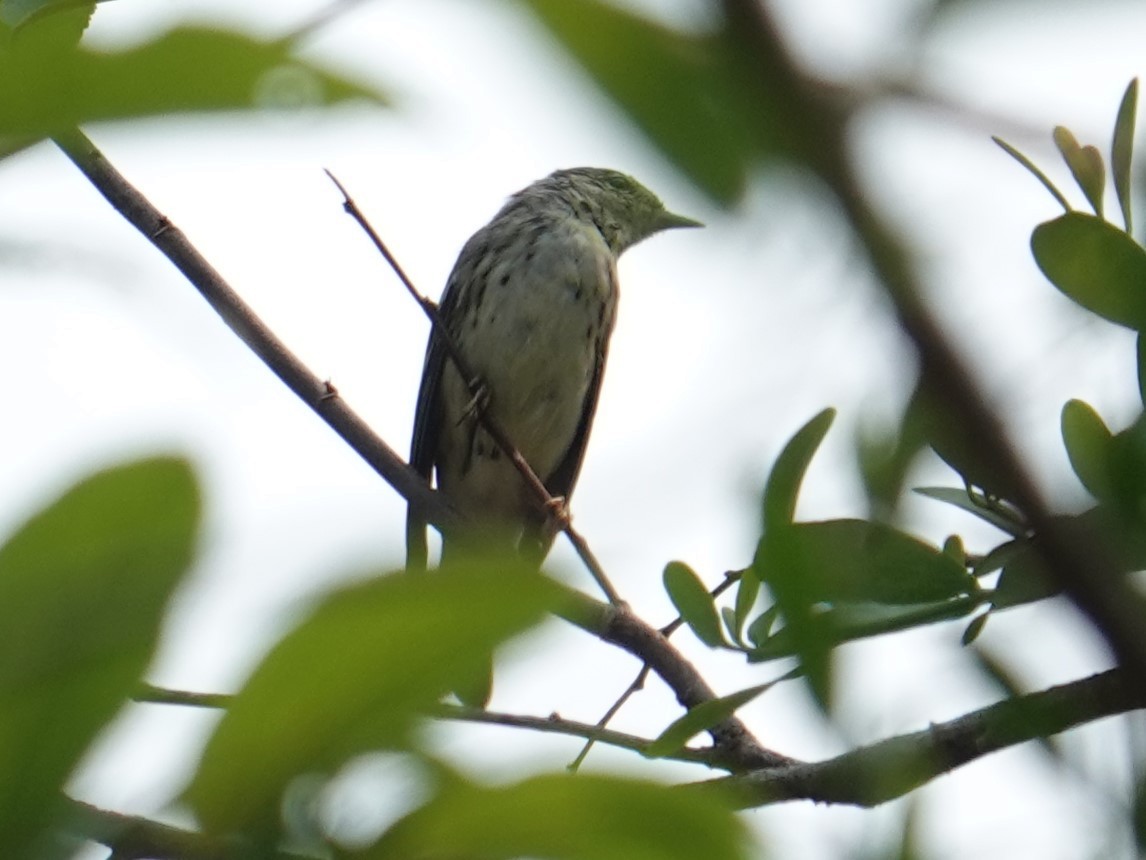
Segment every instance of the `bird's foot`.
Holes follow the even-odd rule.
[[[469,382],[469,387],[472,393],[471,398],[466,405],[456,423],[460,426],[472,419],[477,419],[487,411],[491,400],[491,392],[484,380],[479,377],[476,377]]]
[[[547,518],[547,528],[554,533],[565,530],[572,522],[572,518],[568,503],[567,496],[555,496],[548,499],[544,506]]]

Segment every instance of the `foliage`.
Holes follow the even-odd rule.
[[[449,573],[376,572],[322,597],[266,654],[218,720],[182,799],[197,821],[186,856],[275,856],[286,846],[317,856],[364,857],[737,858],[754,849],[734,808],[753,804],[724,785],[683,789],[631,778],[543,773],[498,786],[481,783],[436,760],[423,731],[433,719],[479,717],[440,701],[484,671],[497,647],[553,613],[631,650],[665,677],[689,668],[646,624],[632,640],[621,637],[624,608],[599,607],[505,558],[482,558]],[[1045,540],[1009,483],[997,483],[975,449],[983,441],[954,434],[936,394],[922,383],[894,442],[857,451],[879,517],[806,521],[796,518],[803,478],[835,419],[833,409],[817,414],[795,433],[775,460],[762,494],[757,545],[726,597],[683,560],[666,564],[663,586],[683,622],[703,645],[752,664],[788,660],[786,674],[721,697],[679,678],[673,691],[692,707],[666,717],[660,735],[648,741],[562,724],[569,733],[637,750],[650,759],[677,758],[738,774],[769,769],[736,757],[737,711],[780,683],[799,678],[829,716],[834,706],[837,645],[958,619],[967,645],[1003,610],[1056,596],[1062,590],[1045,568]],[[0,825],[7,857],[66,856],[61,831],[106,842],[165,832],[110,816],[94,834],[62,792],[100,732],[140,688],[172,595],[191,570],[199,540],[200,494],[190,465],[177,458],[152,458],[101,471],[77,484],[11,535],[0,549],[0,625],[8,643],[0,655]],[[357,98],[386,103],[380,90],[296,58],[290,42],[186,25],[132,48],[102,53],[79,43],[97,3],[0,0],[0,154],[89,121],[119,121],[206,110],[242,110],[265,104],[284,72],[305,83],[305,104],[324,105]],[[667,157],[718,203],[735,202],[758,164],[782,158],[830,178],[832,165],[807,142],[819,132],[775,69],[771,104],[748,85],[729,27],[683,32],[602,3],[531,0],[526,4]],[[1139,332],[1138,375],[1146,380],[1146,251],[1131,237],[1131,170],[1137,82],[1128,87],[1116,120],[1109,167],[1124,229],[1105,221],[1106,161],[1062,127],[1053,138],[1093,214],[1073,211],[1064,194],[1025,156],[1001,141],[1067,211],[1032,231],[1033,257],[1054,287],[1095,317]],[[1072,468],[1095,502],[1087,511],[1056,516],[1049,526],[1101,537],[1122,575],[1146,568],[1146,416],[1115,432],[1091,405],[1073,399],[1062,410],[1062,437]],[[424,777],[426,796],[368,845],[350,844],[320,812],[317,799],[348,763],[381,750],[406,756]],[[920,495],[960,509],[997,529],[1000,542],[981,555],[970,555],[957,535],[938,546],[896,525],[895,504],[910,465],[928,443],[961,474],[962,486],[918,488]],[[1020,688],[1002,667],[979,655],[983,670],[1017,703],[1007,728],[1017,740],[1042,739],[1058,729],[1023,712]],[[900,781],[914,789],[944,768],[912,747]],[[836,780],[861,787],[880,767],[851,769]],[[910,821],[900,856],[917,856]],[[1016,711],[1035,727],[1026,735],[1013,724]],[[689,746],[707,731],[712,747]],[[1140,827],[1141,789],[1133,806]]]

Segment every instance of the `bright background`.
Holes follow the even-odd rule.
[[[623,299],[598,419],[572,511],[623,595],[656,625],[672,617],[659,574],[669,559],[685,559],[712,583],[750,561],[756,535],[755,503],[771,460],[794,430],[825,405],[839,408],[836,425],[811,470],[799,514],[805,519],[864,514],[851,451],[857,433],[894,422],[913,381],[913,361],[827,196],[790,168],[761,171],[740,208],[721,212],[673,171],[527,15],[511,1],[379,0],[346,15],[308,41],[306,56],[388,88],[399,107],[183,119],[87,130],[110,159],[188,235],[266,322],[396,448],[406,450],[428,324],[348,217],[322,167],[341,178],[423,290],[436,297],[463,242],[517,189],[561,166],[604,165],[635,174],[674,210],[706,221],[708,229],[660,235],[626,254],[621,265]],[[197,574],[179,594],[151,680],[195,691],[232,691],[308,597],[365,570],[401,566],[403,503],[245,349],[173,268],[114,213],[56,149],[43,145],[0,163],[0,366],[8,368],[0,461],[0,532],[95,465],[157,449],[189,452],[208,484],[209,528]],[[923,4],[904,0],[778,0],[771,4],[804,60],[830,79],[864,89],[900,79],[937,94],[946,107],[889,98],[857,119],[852,140],[868,190],[916,245],[932,303],[985,381],[1058,507],[1084,504],[1058,440],[1058,412],[1067,397],[1085,398],[1117,429],[1137,405],[1130,335],[1079,313],[1041,279],[1026,247],[1031,227],[1057,214],[1055,201],[988,139],[999,132],[1066,182],[1048,135],[1057,122],[1105,149],[1121,92],[1142,69],[1146,7],[1132,2],[957,2],[921,40],[916,27]],[[1071,733],[1065,743],[1092,771],[1061,769],[1032,745],[993,756],[934,782],[919,794],[921,835],[933,858],[1130,856],[1109,791],[1125,798],[1126,733],[1113,721]],[[768,695],[741,712],[767,746],[808,759],[954,717],[999,697],[959,652],[959,624],[847,647],[842,653],[842,727],[829,729],[797,684]],[[211,714],[143,705],[128,709],[74,785],[77,795],[118,811],[154,814],[178,793],[214,720]],[[492,708],[595,721],[639,668],[631,659],[555,622],[506,650]],[[989,623],[981,642],[1033,688],[1075,678],[1106,665],[1096,638],[1067,606],[1045,604],[1004,614]],[[87,39],[100,46],[130,43],[185,19],[210,20],[275,36],[322,8],[315,0],[118,2],[100,5]],[[791,803],[750,814],[782,856],[837,858],[876,847],[906,811],[902,801],[872,813]],[[502,729],[444,726],[434,729],[441,751],[492,779],[568,762],[578,743]],[[936,544],[956,530],[979,552],[998,537],[931,501],[909,505],[909,521]],[[724,693],[778,673],[707,652],[684,631],[678,642]],[[623,711],[615,727],[653,735],[678,712],[656,683]],[[703,26],[707,4],[694,0],[626,2],[674,23]],[[589,766],[666,773],[630,755],[597,750]],[[571,582],[592,586],[564,545],[551,562]],[[933,462],[914,482],[956,484],[955,475]],[[374,813],[349,789],[345,803],[369,830]],[[703,779],[705,772],[680,765],[679,779]]]

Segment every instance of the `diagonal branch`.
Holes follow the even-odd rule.
[[[1125,670],[1115,669],[1077,681],[999,703],[914,733],[890,738],[822,762],[802,763],[692,784],[686,790],[703,790],[716,786],[731,793],[738,808],[753,808],[783,801],[804,799],[822,803],[873,807],[905,795],[941,775],[997,751],[1032,740],[1048,737],[1084,723],[1146,707],[1146,696]]]
[[[80,130],[76,129],[53,139],[111,205],[177,267],[239,338],[292,390],[382,477],[429,521],[440,527],[454,526],[459,518],[441,495],[434,490],[344,402],[330,381],[322,381],[310,371],[262,321],[168,218],[127,181]]]

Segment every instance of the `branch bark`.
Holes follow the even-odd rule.
[[[910,793],[938,776],[997,751],[1035,739],[1048,737],[1079,725],[1133,710],[1146,708],[1146,695],[1126,670],[1114,669],[1091,677],[996,704],[911,734],[890,738],[821,762],[795,764],[688,785],[687,790],[710,790],[713,786],[730,793],[738,808],[753,808],[784,801],[805,799],[821,803],[873,807]]]

